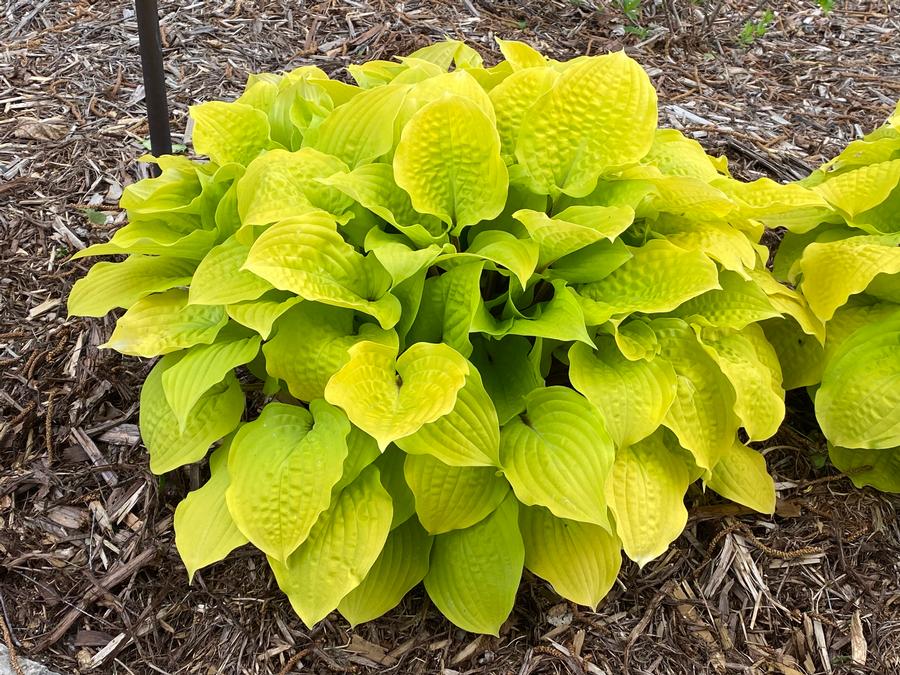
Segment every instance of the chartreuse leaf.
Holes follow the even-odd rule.
[[[70,315],[100,317],[116,307],[128,308],[142,298],[151,294],[190,284],[197,261],[170,257],[151,257],[133,254],[122,263],[103,262],[95,264],[86,276],[75,282],[68,299],[68,310]]]
[[[384,329],[394,326],[400,317],[401,309],[399,300],[388,292],[390,277],[376,259],[364,257],[341,237],[332,216],[322,211],[312,211],[302,216],[282,221],[266,230],[252,246],[244,268],[265,279],[277,288],[293,292],[305,299],[357,310],[375,317]]]
[[[800,289],[816,316],[824,322],[832,317],[836,309],[844,304],[851,295],[864,291],[878,274],[900,274],[900,235],[884,235],[880,236],[861,236],[824,243],[815,242],[808,245],[792,271],[792,281],[800,275]]]
[[[701,252],[682,249],[662,239],[648,241],[644,246],[630,248],[633,257],[603,279],[597,282],[577,286],[576,290],[582,299],[582,305],[588,325],[599,325],[614,316],[637,312],[654,313],[671,311],[684,302],[705,292],[719,287],[718,271],[714,262]]]
[[[611,241],[630,225],[634,217],[634,212],[629,207],[619,206],[610,207],[600,206],[574,206],[551,218],[543,212],[528,210],[521,210],[514,213],[513,217],[524,225],[532,239],[537,242],[540,248],[538,267],[543,268],[564,257],[603,239],[607,239]]]
[[[701,341],[734,388],[736,397],[734,410],[746,431],[750,440],[757,441],[769,438],[777,432],[785,416],[784,391],[781,386],[782,372],[776,351],[768,341],[759,325],[751,324],[738,331],[726,329],[704,329],[701,334]]]
[[[704,253],[717,262],[725,269],[737,273],[743,277],[748,276],[746,270],[759,266],[757,254],[753,243],[744,232],[720,222],[704,223],[661,215],[654,225],[654,232],[661,234],[671,243],[685,250],[695,250]]]
[[[245,337],[238,334],[223,337],[220,333],[220,338],[208,345],[197,345],[188,349],[179,361],[163,373],[162,384],[166,399],[177,420],[181,431],[185,430],[191,411],[204,393],[220,382],[234,369],[253,360],[258,353],[261,341],[259,336]]]
[[[238,184],[237,195],[240,218],[243,225],[263,225],[304,214],[317,208],[338,216],[352,206],[352,201],[337,189],[323,184],[316,179],[320,177],[347,170],[347,166],[337,158],[309,148],[293,152],[274,150],[266,153],[252,162]]]
[[[835,467],[843,473],[850,477],[855,486],[859,488],[870,486],[882,491],[894,493],[900,493],[900,447],[874,450],[868,449],[848,449],[829,444],[829,456]]]
[[[446,232],[449,228],[435,216],[418,212],[413,208],[409,194],[397,185],[394,178],[394,170],[390,164],[375,163],[358,167],[349,173],[338,173],[320,180],[325,184],[331,185],[340,190],[399,230],[418,246],[423,247],[446,240]]]
[[[596,609],[597,605],[613,586],[622,562],[621,543],[616,535],[596,525],[558,518],[543,507],[531,507],[521,506],[519,517],[519,523],[525,549],[525,567],[538,576],[550,582],[556,592],[570,601]]]
[[[344,461],[341,478],[332,488],[332,498],[348,485],[354,481],[365,468],[383,456],[373,438],[353,425],[347,437],[347,455]],[[380,470],[383,484],[384,482],[384,471]]]
[[[719,276],[721,288],[712,290],[690,299],[681,304],[672,314],[694,325],[734,329],[739,330],[752,324],[781,315],[773,306],[768,296],[755,282],[743,279],[740,275],[734,272],[723,271]]]
[[[539,367],[539,349],[535,349],[527,339],[515,335],[498,340],[482,338],[472,356],[473,362],[481,376],[486,390],[496,408],[499,423],[503,425],[516,415],[524,410],[526,396],[532,391],[545,385]]]
[[[243,426],[233,439],[229,456],[228,469],[232,478],[226,496],[230,512],[241,532],[258,548],[272,558],[283,561],[305,540],[318,517],[329,505],[332,489],[341,477],[347,452],[347,438],[351,427],[342,412],[320,399],[311,404],[309,411],[299,406],[277,403],[268,403],[257,420]]]
[[[174,289],[161,293],[150,295],[139,300],[119,319],[111,336],[103,348],[110,348],[124,354],[149,357],[172,352],[199,344],[210,344],[228,321],[223,306],[188,305],[188,291]]]
[[[652,146],[641,163],[658,168],[663,174],[673,176],[689,176],[708,182],[720,177],[720,164],[713,158],[706,154],[701,145],[696,140],[685,137],[683,133],[676,129],[658,129],[655,134]]]
[[[637,444],[618,450],[606,487],[609,504],[615,518],[616,530],[627,556],[642,567],[663,553],[681,533],[687,523],[688,514],[683,499],[691,479],[685,460],[665,441],[664,430],[660,430]]]
[[[857,330],[834,351],[825,368],[822,378],[822,384],[815,397],[816,416],[827,439],[838,447],[886,450],[900,445],[900,310],[892,317]]]
[[[484,230],[476,235],[466,252],[493,262],[509,270],[519,282],[520,287],[524,290],[538,263],[539,245],[532,240],[516,238],[513,234],[499,230]]]
[[[227,305],[225,308],[229,318],[241,325],[251,329],[260,334],[264,339],[268,338],[272,330],[273,325],[278,318],[295,305],[302,302],[302,298],[280,291],[272,291],[253,301]]]
[[[552,69],[544,67],[532,67],[521,70],[517,69],[490,91],[490,98],[495,112],[498,132],[500,137],[502,155],[511,164],[515,157],[515,151],[521,125],[533,103],[550,90],[559,78],[559,74]],[[544,57],[538,56],[543,62]]]
[[[594,187],[599,176],[605,172],[637,162],[647,153],[653,143],[657,117],[656,94],[644,70],[622,52],[582,59],[566,68],[552,88],[535,101],[528,111],[521,126],[515,151],[519,163],[523,165],[534,181],[545,193],[551,194],[560,192],[577,197],[587,195]]]
[[[498,46],[505,60],[511,64],[514,71],[530,68],[535,68],[547,66],[548,62],[546,58],[531,46],[523,42],[507,40],[496,38]]]
[[[409,85],[386,85],[358,93],[346,103],[336,108],[317,129],[308,134],[305,143],[323,153],[337,157],[352,169],[373,161],[389,152],[394,145],[394,123],[403,101],[409,90]]]
[[[519,500],[525,504],[546,506],[558,517],[596,524],[608,528],[607,507],[603,487],[613,461],[615,451],[600,411],[578,393],[565,387],[555,386],[533,390],[526,398],[526,412],[510,420],[501,430],[501,465]]]
[[[444,248],[433,243],[419,250],[410,246],[405,236],[398,234],[388,234],[376,226],[368,231],[364,241],[364,248],[372,253],[390,275],[393,289],[407,280],[430,267],[446,249],[450,250],[453,246],[446,244]]]
[[[761,513],[771,514],[775,512],[776,496],[774,481],[767,471],[765,459],[762,454],[746,446],[735,439],[731,449],[723,455],[720,461],[704,479],[705,484],[723,497],[752,509]]]
[[[413,116],[404,128],[394,157],[393,166],[396,181],[410,196],[413,207],[420,212],[432,214],[457,230],[500,214],[505,204],[508,185],[507,171],[500,154],[500,141],[495,127],[481,109],[467,98],[451,96],[427,104]]]
[[[458,352],[443,344],[418,343],[411,346],[398,358],[398,348],[370,341],[361,341],[349,348],[350,360],[329,380],[325,390],[325,398],[345,411],[354,424],[374,437],[383,451],[391,441],[413,434],[423,426],[452,411],[471,367]]]
[[[228,374],[221,383],[214,385],[202,395],[192,409],[184,428],[180,428],[176,415],[168,405],[163,386],[163,375],[181,359],[181,354],[172,354],[161,359],[150,372],[141,389],[139,426],[142,440],[150,456],[150,468],[153,473],[163,474],[180,466],[198,461],[204,457],[212,443],[224,437],[238,426],[244,407],[244,395],[234,374]]]
[[[617,239],[611,242],[604,240],[588,245],[553,262],[545,271],[546,276],[551,279],[560,278],[572,284],[578,284],[589,283],[601,280],[620,267],[631,258],[632,254],[623,241]]]
[[[491,515],[471,527],[446,533],[435,537],[431,552],[430,567],[424,581],[429,596],[438,608],[452,623],[467,631],[496,635],[512,609],[520,580],[524,561],[524,548],[518,525],[518,503],[510,492],[505,499]]]
[[[495,123],[495,115],[492,102],[488,94],[469,70],[458,70],[448,73],[440,73],[420,79],[412,89],[407,97],[395,122],[395,129],[402,129],[416,113],[428,104],[449,97],[459,97],[467,100],[474,104],[487,118],[493,127]]]
[[[740,423],[734,411],[736,397],[733,387],[716,362],[705,350],[695,334],[687,324],[677,319],[658,319],[651,324],[659,339],[661,350],[659,357],[671,363],[677,376],[677,392],[662,424],[675,433],[682,447],[690,451],[699,467],[711,470],[729,448]]]
[[[471,367],[463,388],[459,390],[454,408],[447,414],[430,423],[424,425],[412,435],[397,440],[396,444],[409,455],[431,455],[445,464],[458,467],[473,466],[495,466],[499,464],[499,424],[494,404],[484,387],[479,371]]]
[[[423,527],[431,534],[439,534],[468,527],[478,522],[494,511],[509,491],[509,485],[493,468],[450,466],[429,455],[407,455],[404,470],[405,480],[415,497],[415,511]]]
[[[635,361],[643,359],[651,359],[659,353],[660,349],[658,338],[647,321],[640,319],[636,319],[617,324],[611,323],[613,330],[613,336],[620,351],[625,358],[631,361]]]
[[[900,158],[891,161],[868,165],[831,177],[813,189],[825,198],[831,205],[847,214],[850,219],[884,202],[900,180]]]
[[[563,341],[577,341],[587,344],[592,344],[585,326],[585,320],[578,297],[562,279],[552,281],[553,297],[545,303],[537,304],[530,316],[514,317],[509,327],[505,329],[504,334],[546,338]]]
[[[825,199],[815,191],[796,183],[782,185],[768,178],[761,178],[755,181],[748,183],[723,178],[714,185],[733,198],[737,200],[741,213],[747,217],[760,221],[770,228],[785,227],[791,232],[802,233],[809,231],[833,216],[833,210]]]
[[[256,299],[273,288],[271,284],[249,271],[242,269],[250,250],[250,245],[243,244],[233,235],[209,252],[199,264],[190,283],[189,296],[189,303],[203,305],[228,305]]]
[[[109,242],[95,244],[75,253],[71,259],[75,260],[91,256],[122,254],[136,254],[157,255],[194,260],[202,259],[214,244],[216,239],[216,232],[209,230],[194,230],[186,234],[179,230],[157,222],[133,221],[116,231]]]
[[[229,475],[227,469],[228,446],[224,445],[212,453],[210,460],[210,478],[200,488],[189,493],[177,506],[174,515],[175,542],[179,555],[187,570],[190,584],[196,571],[208,565],[222,560],[234,549],[247,543],[248,539],[240,532],[229,513],[225,498],[225,492],[229,484]]]
[[[424,578],[429,568],[429,558],[433,540],[415,518],[411,518],[390,533],[379,556],[361,583],[340,601],[338,609],[342,616],[353,626],[375,619],[397,606],[405,595]]]
[[[269,137],[269,125],[267,117],[262,111],[243,103],[228,103],[213,101],[190,107],[190,115],[194,122],[192,135],[194,148],[197,154],[209,156],[212,161],[220,165],[232,162],[246,166],[262,151],[277,146]]]
[[[783,389],[790,390],[818,384],[821,380],[824,362],[824,347],[814,336],[805,333],[793,318],[768,320],[761,325],[767,341],[773,346],[781,365]]]
[[[405,462],[407,455],[395,445],[391,444],[387,449],[381,452],[375,463],[380,473],[382,484],[391,497],[393,505],[393,514],[391,524],[392,530],[405,522],[415,514],[415,498],[405,478]]]
[[[824,356],[825,362],[829,361],[839,347],[858,330],[870,324],[879,324],[884,321],[889,321],[897,315],[900,310],[899,304],[888,302],[871,302],[868,298],[864,301],[851,302],[837,310],[832,319],[828,322]]]
[[[358,335],[353,331],[354,315],[351,310],[310,302],[302,302],[286,312],[276,323],[274,336],[263,346],[267,371],[270,376],[283,380],[294,397],[302,401],[309,401],[323,396],[327,382],[349,359],[347,351],[352,345],[362,340],[369,340],[396,347],[396,337],[392,332],[379,330],[374,324],[363,324]]]
[[[569,351],[569,375],[573,387],[584,395],[601,412],[608,430],[617,448],[631,445],[653,433],[663,421],[677,393],[676,374],[671,364],[663,359],[629,360],[622,354],[613,340],[607,337],[598,337],[596,350],[582,344],[573,344]]]
[[[362,582],[380,555],[389,534],[392,512],[391,497],[380,483],[378,470],[372,465],[363,470],[359,477],[339,494],[330,507],[316,522],[307,538],[285,563],[271,556],[267,558],[280,588],[288,597],[294,610],[305,624],[310,628],[336,608],[342,599]]]

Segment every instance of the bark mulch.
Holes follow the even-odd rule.
[[[171,526],[174,504],[201,479],[196,467],[159,478],[150,475],[136,429],[139,386],[150,364],[97,349],[112,329],[112,320],[66,319],[65,297],[89,263],[67,261],[73,251],[105,238],[124,221],[115,204],[124,186],[145,174],[135,160],[147,135],[132,3],[121,0],[5,0],[0,6],[0,605],[4,641],[11,650],[66,672],[129,673],[548,673],[900,673],[900,499],[853,487],[829,468],[802,397],[792,398],[792,413],[780,434],[765,445],[781,498],[775,517],[757,517],[708,495],[692,494],[690,526],[665,556],[641,570],[626,562],[617,585],[595,613],[559,601],[540,580],[526,578],[513,615],[498,638],[472,636],[450,626],[417,590],[385,618],[352,630],[335,614],[311,631],[304,628],[278,591],[261,556],[245,549],[198,575],[191,588],[175,553]],[[446,35],[469,41],[495,60],[494,37],[526,40],[557,58],[624,48],[646,65],[660,94],[661,123],[685,129],[713,151],[726,154],[740,177],[797,178],[886,117],[900,93],[900,23],[895,2],[838,1],[828,16],[811,0],[780,2],[645,0],[643,16],[628,18],[617,3],[586,0],[496,1],[357,0],[312,2],[233,0],[182,3],[166,0],[160,9],[176,143],[184,140],[188,104],[236,94],[249,72],[315,64],[334,74],[353,61],[392,57]],[[747,21],[758,21],[767,5],[778,6],[765,35],[744,46],[737,37]]]

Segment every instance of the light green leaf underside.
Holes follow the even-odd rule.
[[[381,484],[378,470],[373,466],[368,466],[357,479],[340,493],[330,507],[316,522],[307,539],[290,557],[286,564],[269,556],[269,562],[279,586],[288,597],[294,610],[305,624],[310,628],[336,608],[341,600],[362,582],[378,558],[388,537],[392,513],[391,499]]]
[[[735,440],[731,449],[725,453],[719,462],[704,480],[705,484],[723,497],[761,513],[771,514],[775,512],[776,496],[774,481],[767,471],[765,459],[762,454]]]
[[[616,529],[626,555],[642,567],[663,553],[681,533],[687,522],[688,515],[683,499],[691,478],[683,459],[667,445],[661,430],[637,444],[618,451],[607,485],[607,491],[610,507],[615,517]]]
[[[489,467],[469,467],[449,466],[429,455],[407,455],[403,469],[406,481],[415,497],[416,514],[423,527],[431,534],[439,534],[468,527],[482,520],[498,506],[509,490],[507,482],[497,474],[497,470]]]
[[[424,580],[426,590],[438,609],[453,623],[464,630],[479,633],[498,635],[500,627],[512,610],[522,571],[524,559],[524,549],[518,525],[518,504],[511,492],[492,514],[477,524],[464,530],[458,530],[435,537],[431,553],[430,568]]]
[[[141,390],[139,426],[142,440],[150,455],[150,468],[153,473],[163,474],[180,466],[198,461],[204,457],[212,443],[224,437],[238,426],[244,407],[244,396],[239,384],[233,374],[226,375],[224,381],[205,392],[193,407],[182,431],[174,413],[167,403],[163,387],[163,377],[166,371],[177,363],[181,355],[170,355],[160,360],[148,375]]]
[[[663,421],[677,393],[676,374],[670,363],[662,359],[629,360],[622,355],[615,342],[608,338],[598,338],[598,348],[592,351],[587,345],[575,344],[569,349],[569,374],[573,387],[580,392],[601,412],[607,428],[617,447],[625,447],[643,439],[653,433]]]
[[[232,441],[228,469],[232,482],[225,494],[231,514],[242,533],[257,547],[273,559],[283,561],[305,541],[318,517],[329,506],[332,488],[342,475],[350,426],[342,412],[321,400],[313,401],[309,411],[299,406],[277,403],[266,405],[258,419],[243,426]]]
[[[353,626],[375,619],[397,606],[406,594],[424,578],[428,570],[432,539],[415,518],[411,518],[390,533],[379,556],[361,583],[340,601],[338,609],[344,618]]]
[[[519,500],[525,504],[547,506],[556,516],[609,527],[603,486],[614,457],[614,449],[600,412],[582,396],[573,390],[557,386],[534,390],[526,397],[526,413],[508,421],[501,431],[501,465]]]
[[[95,264],[86,276],[75,282],[68,299],[68,310],[71,315],[100,317],[116,307],[128,308],[142,298],[151,294],[190,284],[196,261],[170,257],[151,257],[135,255],[120,263],[102,262]]]
[[[525,567],[538,576],[550,582],[556,592],[570,601],[595,609],[600,601],[613,586],[622,562],[620,541],[617,536],[596,525],[558,518],[542,507],[524,507],[520,509],[519,522],[525,549]]]
[[[344,409],[353,423],[374,437],[382,450],[392,441],[413,434],[424,425],[434,421],[453,410],[459,390],[464,386],[470,367],[463,357],[445,344],[416,343],[397,358],[397,348],[369,341],[361,341],[349,348],[350,359],[329,381],[325,390],[325,399]]]
[[[190,584],[196,571],[211,564],[222,560],[234,549],[247,543],[247,539],[236,526],[228,510],[225,498],[225,492],[229,484],[227,465],[228,448],[224,446],[214,451],[210,459],[211,477],[200,488],[189,493],[176,507],[174,518],[175,542],[179,555],[187,570]]]

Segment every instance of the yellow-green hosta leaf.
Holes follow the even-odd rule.
[[[820,343],[824,343],[825,337],[825,330],[823,322],[816,316],[810,308],[804,296],[793,289],[777,281],[771,274],[764,270],[753,270],[748,273],[752,281],[758,285],[768,296],[773,308],[784,316],[792,318],[804,333],[815,338]],[[777,323],[776,320],[763,322],[767,325]]]
[[[279,289],[293,292],[305,299],[357,310],[375,317],[383,328],[389,329],[399,321],[401,310],[399,300],[388,292],[391,278],[375,258],[366,258],[342,239],[332,216],[322,211],[313,211],[302,216],[281,221],[267,229],[251,247],[245,268],[265,279]]]
[[[302,302],[286,312],[275,325],[275,334],[263,347],[267,371],[270,376],[283,380],[294,397],[302,401],[310,401],[323,396],[327,382],[349,359],[348,348],[361,340],[369,340],[396,347],[396,337],[392,332],[382,331],[372,324],[363,324],[358,335],[354,331],[354,313],[350,310],[312,302]]]
[[[190,107],[190,115],[194,122],[192,135],[194,148],[197,154],[209,156],[214,163],[222,165],[232,162],[246,166],[263,151],[278,146],[270,139],[268,120],[266,114],[252,106],[241,103],[228,103],[217,101],[213,101]]]
[[[767,439],[774,435],[780,426],[785,414],[784,391],[781,386],[783,377],[777,353],[759,326],[752,323],[741,330],[717,329],[703,329],[700,339],[734,388],[736,397],[734,410],[751,440],[756,441]]]
[[[855,486],[859,488],[870,486],[885,492],[900,493],[900,447],[874,450],[868,449],[848,449],[829,444],[829,458],[836,468],[850,477]]]
[[[332,488],[332,497],[336,496],[348,485],[354,481],[365,468],[383,456],[373,438],[353,425],[347,437],[347,455],[344,461],[341,478]],[[381,468],[380,471],[383,484],[386,473]],[[395,515],[398,508],[395,503]]]
[[[549,279],[561,278],[571,284],[578,284],[589,283],[601,280],[620,267],[632,257],[632,253],[620,238],[613,241],[602,240],[586,246],[555,261],[544,271]]]
[[[256,331],[266,340],[269,336],[276,320],[293,306],[302,302],[302,298],[280,291],[276,291],[268,293],[256,300],[226,306],[226,312],[231,319],[241,325]]]
[[[623,323],[611,322],[613,336],[620,351],[625,358],[631,361],[635,361],[643,359],[652,359],[659,353],[660,349],[658,338],[649,323],[645,319],[637,318]]]
[[[321,183],[316,179],[348,170],[346,164],[335,157],[311,148],[304,148],[294,152],[275,150],[266,153],[252,162],[237,186],[238,211],[243,225],[264,225],[304,214],[315,209],[321,209],[336,216],[342,214],[352,205],[352,201],[344,194],[335,188]]]
[[[229,484],[227,465],[228,448],[224,445],[212,453],[210,460],[210,478],[204,485],[188,494],[177,506],[174,516],[175,542],[179,555],[187,570],[190,584],[196,571],[208,565],[222,560],[234,549],[247,543],[247,539],[236,526],[228,510],[225,498],[225,492]]]
[[[827,439],[833,444],[844,448],[887,449],[900,445],[900,309],[897,314],[881,322],[861,328],[844,341],[834,352],[826,365],[822,378],[822,384],[815,397],[816,416]]]
[[[510,420],[501,430],[501,465],[519,500],[525,504],[546,506],[558,517],[592,523],[608,528],[609,524],[603,487],[613,461],[615,451],[600,411],[578,393],[565,387],[555,386],[534,390],[526,398],[526,412]]]
[[[439,534],[468,527],[477,523],[494,511],[509,491],[509,484],[492,467],[450,466],[427,454],[423,455],[408,455],[405,460],[404,473],[407,484],[415,496],[415,512],[423,527],[431,534]]]
[[[675,433],[681,446],[691,452],[699,468],[712,469],[731,445],[740,423],[734,411],[736,398],[734,388],[717,363],[705,350],[692,329],[685,323],[677,319],[661,319],[653,322],[652,326],[658,337],[661,348],[659,357],[671,363],[677,376],[677,393],[662,424]]]
[[[312,403],[309,411],[299,406],[271,402],[263,410],[258,419],[243,426],[233,439],[227,467],[232,480],[226,492],[228,507],[239,529],[257,547],[273,559],[284,561],[305,541],[320,514],[328,508],[333,487],[341,477],[347,452],[347,438],[351,426],[342,412],[320,399]]]
[[[104,262],[96,263],[84,277],[75,282],[68,299],[68,310],[70,315],[100,317],[116,307],[128,308],[142,298],[151,294],[190,284],[197,261],[170,257],[152,257],[134,254],[121,263]]]
[[[576,291],[582,298],[582,303],[588,325],[599,325],[614,316],[637,312],[648,313],[668,312],[690,299],[710,290],[719,288],[718,270],[714,262],[702,252],[682,249],[663,239],[657,239],[630,249],[633,257],[609,275],[600,281],[576,287]]]
[[[449,251],[453,247],[447,243],[444,248],[433,243],[419,250],[407,244],[407,238],[399,234],[389,234],[377,227],[373,227],[367,234],[364,241],[364,248],[372,253],[390,275],[394,289],[408,279],[429,268],[447,248]]]
[[[900,183],[900,159],[864,166],[829,178],[813,188],[832,205],[852,218],[884,202],[893,189]]]
[[[210,230],[194,230],[186,234],[179,230],[157,222],[134,221],[117,230],[109,242],[95,244],[75,253],[70,260],[76,260],[86,257],[104,255],[135,254],[156,255],[186,259],[197,261],[204,257],[216,242],[217,232]]]
[[[791,232],[801,234],[811,230],[834,216],[834,211],[827,201],[816,191],[797,183],[780,184],[768,178],[762,178],[748,183],[729,179],[720,179],[713,184],[738,202],[740,214],[761,222],[770,228],[785,227]]]
[[[867,302],[849,303],[836,311],[832,319],[828,322],[825,345],[825,362],[829,360],[846,339],[858,330],[868,325],[881,324],[894,318],[900,311],[898,304],[889,302]]]
[[[510,63],[514,71],[530,68],[544,67],[548,65],[547,58],[528,44],[519,41],[505,40],[497,38],[495,40],[505,60]]]
[[[752,242],[745,233],[731,226],[720,222],[708,223],[697,222],[681,219],[666,221],[662,215],[653,226],[653,231],[661,234],[671,243],[685,250],[695,250],[704,253],[717,262],[725,269],[746,276],[746,270],[760,267],[756,251]]]
[[[658,129],[648,154],[642,159],[642,163],[657,167],[664,175],[679,176],[689,176],[707,182],[720,177],[718,166],[697,141],[686,137],[676,129]]]
[[[500,141],[495,127],[481,109],[467,98],[452,96],[428,104],[418,111],[404,127],[394,158],[393,166],[396,181],[410,196],[413,207],[420,212],[433,214],[458,231],[464,227],[499,215],[505,204],[508,186],[507,170],[500,154]]]
[[[360,585],[343,598],[338,605],[338,610],[352,627],[379,617],[397,606],[405,595],[424,578],[428,570],[432,539],[415,518],[411,518],[402,525],[391,531],[379,556]]]
[[[655,216],[657,212],[662,212],[684,216],[705,222],[716,222],[729,216],[735,209],[735,203],[722,191],[696,178],[688,176],[661,176],[648,180],[654,189],[643,209],[638,209],[638,215]]]
[[[688,468],[681,456],[665,442],[663,429],[637,444],[618,450],[607,485],[609,504],[615,518],[616,530],[627,556],[642,567],[663,553],[681,533],[687,522],[688,513],[684,505],[684,495],[691,481]]]
[[[821,381],[825,354],[823,346],[815,337],[804,332],[798,322],[792,318],[767,320],[761,324],[767,340],[773,347],[781,364],[782,376],[782,387],[787,390],[816,385]]]
[[[449,69],[450,65],[455,62],[457,68],[468,67],[481,67],[482,59],[476,51],[464,43],[457,40],[447,39],[414,51],[406,58],[423,60],[438,65],[441,70],[445,72]]]
[[[178,422],[180,429],[184,431],[193,408],[205,392],[223,380],[234,369],[253,360],[259,351],[261,340],[259,336],[245,338],[235,335],[225,339],[221,338],[209,345],[197,345],[188,349],[180,360],[166,371],[162,377],[162,384],[166,399]]]
[[[570,365],[569,374],[572,386],[600,410],[609,432],[617,447],[625,447],[643,439],[653,433],[663,421],[677,393],[676,374],[670,363],[662,359],[649,359],[629,360],[622,354],[614,341],[608,338],[598,338],[596,351],[583,344],[573,344],[568,353]]]
[[[177,418],[167,403],[163,385],[163,375],[180,360],[181,354],[173,354],[165,357],[156,364],[147,377],[141,390],[139,424],[142,440],[150,456],[150,468],[153,473],[162,474],[184,465],[198,461],[204,457],[212,443],[226,436],[238,426],[244,409],[244,396],[239,383],[233,374],[226,375],[223,382],[215,385],[204,393],[193,407],[184,428],[180,428]]]
[[[600,174],[637,162],[648,152],[654,139],[657,117],[656,95],[648,77],[641,67],[622,52],[583,59],[566,68],[553,87],[534,102],[527,112],[521,126],[515,152],[518,160],[545,193],[563,193],[577,197],[586,195],[592,191]]]
[[[389,164],[375,163],[358,167],[349,173],[338,173],[320,180],[325,184],[331,185],[340,190],[369,210],[395,227],[419,247],[426,247],[434,243],[440,243],[447,240],[446,232],[449,228],[435,216],[417,212],[413,207],[409,195],[395,183],[393,167]]]
[[[190,283],[189,294],[189,303],[203,305],[228,305],[256,299],[273,288],[271,284],[249,271],[242,269],[250,250],[250,245],[242,243],[233,235],[224,242],[210,250],[200,263],[196,270]]]
[[[375,462],[380,474],[382,484],[391,497],[393,505],[393,514],[391,524],[392,530],[404,523],[415,514],[415,498],[405,478],[405,462],[407,455],[392,443],[380,455]]]
[[[843,305],[851,295],[864,291],[878,274],[900,274],[900,235],[885,235],[881,236],[861,236],[824,243],[815,242],[807,246],[801,258],[794,266],[792,280],[800,276],[800,289],[816,316],[824,322],[830,320],[836,309]]]
[[[525,567],[538,576],[548,581],[557,593],[570,601],[595,609],[602,598],[607,594],[614,584],[622,562],[621,543],[617,536],[596,525],[558,518],[543,507],[524,507],[520,508],[519,523],[525,547]]]
[[[495,466],[499,464],[499,424],[494,404],[484,387],[480,374],[475,368],[471,368],[463,388],[459,390],[453,410],[433,422],[426,424],[413,434],[396,441],[397,445],[409,455],[430,455],[450,466]]]
[[[517,141],[522,123],[533,103],[552,88],[560,75],[552,69],[544,67],[531,67],[524,69],[517,69],[513,66],[515,71],[490,91],[490,97],[495,112],[498,132],[500,137],[502,154],[511,164],[514,159]],[[539,55],[540,60],[545,60]]]
[[[499,424],[506,424],[511,418],[525,409],[525,398],[532,391],[545,385],[539,368],[540,348],[534,348],[527,339],[517,336],[509,336],[499,340],[483,338],[478,349],[472,354],[473,362],[482,378],[485,388],[496,408]]]
[[[475,236],[467,250],[467,254],[473,254],[495,263],[507,269],[515,276],[523,290],[534,272],[538,262],[539,246],[536,242],[526,239],[519,239],[512,234],[501,230],[484,230]]]
[[[513,217],[524,225],[532,239],[540,246],[538,267],[543,268],[564,257],[603,239],[613,240],[630,225],[634,217],[634,211],[626,206],[572,206],[552,218],[541,211],[521,210],[514,213]]]
[[[402,130],[417,112],[430,103],[450,97],[457,97],[465,99],[474,104],[487,118],[493,127],[496,120],[492,102],[488,94],[469,70],[462,70],[458,69],[449,73],[441,73],[419,80],[406,98],[395,122],[395,129]]]
[[[446,533],[435,537],[431,552],[430,566],[424,582],[428,595],[441,612],[455,625],[470,632],[498,635],[500,627],[511,612],[520,580],[524,561],[524,549],[518,525],[518,503],[510,492],[497,509],[489,516],[471,527]]]
[[[378,469],[369,465],[355,481],[342,491],[316,522],[308,537],[285,563],[271,556],[267,558],[280,588],[287,596],[294,610],[307,627],[311,628],[338,606],[341,600],[362,582],[380,555],[389,534],[392,512],[391,497],[381,485]]]
[[[747,326],[764,320],[782,316],[774,308],[768,296],[755,282],[746,280],[734,272],[723,271],[719,276],[721,288],[708,291],[685,302],[674,311],[673,315],[682,318],[689,323],[700,326],[735,329],[739,330]]]
[[[349,348],[350,359],[329,381],[325,389],[325,398],[333,404],[342,407],[354,424],[374,437],[383,451],[391,441],[413,434],[423,426],[452,411],[456,403],[458,393],[463,387],[471,367],[458,352],[443,344],[419,343],[413,345],[398,357],[398,348],[370,341],[361,341]]]
[[[305,144],[326,154],[339,158],[352,169],[373,161],[388,153],[394,145],[394,123],[410,87],[402,84],[389,84],[361,92],[344,104],[337,107],[318,128],[306,136]]]
[[[149,357],[173,352],[199,344],[208,344],[213,342],[228,320],[224,308],[220,306],[188,305],[188,291],[177,289],[147,296],[136,302],[118,321],[114,330],[107,343],[101,346],[129,355]]]
[[[536,305],[530,316],[513,318],[509,327],[505,329],[504,334],[547,338],[566,342],[577,341],[587,344],[592,344],[585,325],[585,319],[578,297],[573,290],[568,287],[565,281],[559,279],[551,282],[554,290],[553,297],[547,302]]]
[[[776,506],[776,495],[774,481],[767,471],[765,459],[762,454],[746,446],[735,439],[731,449],[725,454],[704,480],[705,484],[721,496],[761,513],[773,514]]]

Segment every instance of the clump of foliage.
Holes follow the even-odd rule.
[[[829,443],[829,455],[834,465],[849,475],[857,486],[871,485],[885,491],[900,492],[900,247],[900,106],[886,125],[851,144],[839,155],[796,186],[807,193],[794,204],[796,217],[808,209],[807,217],[784,221],[788,229],[775,259],[774,272],[781,280],[795,284],[822,326],[822,343],[809,339],[798,331],[786,331],[775,343],[781,353],[786,387],[808,387],[815,402],[816,417]]]
[[[775,17],[774,13],[771,9],[767,9],[759,19],[749,19],[744,22],[738,37],[741,44],[745,46],[749,46],[757,39],[765,36]]]
[[[125,310],[106,346],[128,355],[160,358],[143,385],[139,423],[153,472],[163,473],[209,457],[210,479],[177,507],[175,541],[190,575],[248,541],[266,554],[275,577],[303,621],[311,626],[337,608],[353,625],[380,616],[421,580],[436,606],[460,628],[496,634],[511,610],[524,566],[574,602],[594,607],[612,586],[624,554],[641,565],[661,555],[687,524],[684,495],[694,481],[746,506],[771,514],[776,496],[762,455],[741,442],[771,437],[784,417],[782,370],[769,337],[823,339],[821,323],[799,294],[767,271],[762,223],[833,212],[817,196],[808,207],[786,204],[810,190],[763,181],[747,185],[730,178],[726,164],[674,129],[657,129],[657,97],[644,70],[622,53],[553,62],[522,43],[499,41],[505,60],[487,69],[472,48],[450,40],[394,61],[374,61],[349,67],[355,86],[331,79],[315,67],[252,77],[236,102],[207,102],[192,109],[194,149],[209,162],[173,156],[154,159],[162,174],[127,187],[122,199],[130,223],[81,255],[127,255],[123,262],[99,262],[71,291],[70,313],[98,317],[117,307]]]

